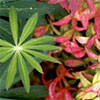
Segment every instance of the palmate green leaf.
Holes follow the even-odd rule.
[[[28,93],[29,93],[30,87],[30,81],[28,73],[27,67],[23,58],[21,54],[19,52],[18,55],[18,65],[21,79],[24,85],[25,89],[27,92]]]
[[[25,50],[26,52],[34,56],[36,56],[44,60],[49,61],[56,63],[59,63],[60,65],[60,62],[54,58],[47,55],[43,54],[39,52],[29,50]]]
[[[12,84],[16,73],[17,59],[17,53],[15,53],[10,62],[7,75],[6,84],[6,88],[8,91],[9,88]]]
[[[0,39],[0,46],[3,46],[12,47],[14,46],[10,43],[4,40]]]
[[[10,24],[13,38],[16,45],[17,45],[18,35],[18,23],[17,12],[14,6],[11,6],[10,9],[9,14]]]
[[[38,72],[43,73],[42,69],[40,65],[32,56],[28,54],[23,51],[22,53],[26,60],[35,68]]]
[[[14,52],[9,52],[9,53],[2,56],[0,56],[0,62],[3,63],[10,59]]]
[[[23,46],[23,48],[28,49],[32,49],[35,50],[33,49],[40,50],[55,50],[60,49],[60,47],[51,45],[35,45],[31,46],[30,45],[26,46]]]
[[[32,45],[36,44],[40,44],[52,42],[54,39],[54,37],[50,36],[43,36],[38,38],[37,38],[29,40],[30,41],[25,42],[22,46]]]
[[[25,39],[31,34],[35,27],[38,19],[38,14],[37,13],[33,15],[32,15],[26,23],[24,27],[20,38],[19,43],[20,45],[23,41],[24,42]]]

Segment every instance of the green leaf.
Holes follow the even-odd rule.
[[[1,63],[5,62],[10,59],[14,52],[10,52],[6,55],[5,53],[5,56],[1,56],[0,58],[0,62],[3,62]]]
[[[6,84],[6,88],[8,91],[9,88],[12,84],[16,73],[17,59],[17,54],[15,53],[10,62],[7,75]]]
[[[25,42],[22,46],[32,45],[37,44],[41,44],[51,42],[54,40],[54,37],[50,36],[43,36],[38,38],[37,38],[29,40],[30,41]]]
[[[11,6],[9,13],[10,24],[13,38],[16,45],[17,45],[18,37],[18,23],[17,12],[14,6]]]
[[[28,50],[24,50],[34,56],[36,56],[44,60],[56,63],[61,63],[59,61],[54,58],[47,55],[43,54],[39,52]]]
[[[30,81],[28,73],[27,67],[23,58],[21,54],[19,52],[18,55],[18,64],[20,65],[18,65],[21,79],[24,85],[25,89],[27,92],[28,93],[29,93],[30,87]]]
[[[0,46],[3,46],[12,47],[14,46],[10,43],[4,40],[0,39]]]
[[[91,85],[91,82],[88,80],[80,73],[80,79],[84,87],[87,87]]]
[[[0,97],[5,98],[9,98],[10,100],[15,98],[16,99],[22,99],[20,100],[24,99],[28,99],[37,100],[37,99],[46,97],[48,94],[48,90],[45,86],[41,85],[34,85],[30,87],[30,92],[28,93],[26,93],[23,87],[18,88],[14,89],[10,89],[9,91],[0,91]]]
[[[33,57],[28,54],[24,52],[22,52],[23,55],[26,59],[38,72],[43,73],[42,69],[40,65]]]
[[[38,19],[38,14],[37,13],[33,15],[29,18],[29,19],[25,25],[20,38],[19,44],[22,44],[20,43],[24,42],[25,39],[31,34],[35,27]]]
[[[60,49],[60,47],[51,45],[38,45],[34,46],[36,45],[30,46],[31,45],[27,46],[21,46],[26,49],[30,49],[43,50],[55,50]]]

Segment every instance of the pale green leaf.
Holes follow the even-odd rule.
[[[100,62],[100,54],[98,57],[98,61]]]
[[[39,52],[28,50],[24,50],[34,56],[38,56],[37,57],[42,59],[48,61],[56,63],[61,63],[59,61],[54,58],[44,54]]]
[[[6,55],[5,53],[5,56],[0,56],[0,62],[3,62],[1,63],[8,61],[6,60],[10,59],[14,52],[10,52]]]
[[[14,46],[10,43],[4,40],[0,39],[0,46],[3,46],[12,47]]]
[[[17,44],[18,38],[18,23],[17,12],[14,6],[11,6],[9,13],[10,24],[11,28],[12,34],[15,44]]]
[[[82,100],[93,100],[97,95],[97,93],[91,92],[87,93],[86,94],[83,98]]]
[[[6,89],[8,90],[12,84],[16,73],[17,59],[17,54],[15,53],[10,62],[7,75],[6,84]]]
[[[93,83],[94,84],[100,81],[100,71],[98,71],[93,78],[92,84]]]
[[[20,43],[24,42],[25,39],[31,34],[35,27],[38,19],[38,14],[37,13],[33,15],[29,18],[29,19],[25,25],[20,38],[19,44],[22,44]]]
[[[33,67],[34,68],[38,71],[38,72],[43,73],[42,69],[39,63],[30,55],[24,52],[22,52],[23,55],[26,59]]]
[[[21,54],[19,52],[18,55],[18,65],[21,79],[24,85],[26,91],[29,93],[30,87],[30,81],[28,73],[27,67],[23,58]]]
[[[29,40],[30,41],[25,42],[22,46],[32,45],[37,44],[41,44],[51,42],[54,40],[54,37],[50,36],[43,36],[38,38],[37,38]]]
[[[81,73],[80,75],[80,79],[84,87],[87,87],[91,85],[91,82],[85,78]]]
[[[30,45],[26,46],[21,46],[26,49],[30,49],[43,50],[55,50],[60,49],[60,47],[51,45],[35,45],[31,46]]]

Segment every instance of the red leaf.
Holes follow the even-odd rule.
[[[67,36],[62,36],[56,37],[54,41],[61,43],[67,41],[71,38],[71,35]]]
[[[91,47],[94,43],[94,42],[97,37],[97,35],[95,35],[89,39],[86,46],[88,47],[86,48],[91,48]]]
[[[78,67],[83,64],[83,62],[79,60],[75,60],[69,59],[65,61],[65,64],[69,67]]]
[[[76,52],[72,54],[77,58],[81,58],[85,56],[86,52],[84,51],[79,51],[81,52]]]
[[[86,44],[88,42],[89,38],[89,37],[77,36],[75,36],[75,39],[81,44]]]
[[[47,32],[48,28],[48,25],[44,25],[42,26],[36,27],[34,31],[35,33],[34,32],[34,37],[39,37],[43,35]]]
[[[69,15],[65,17],[56,22],[52,22],[53,25],[59,26],[63,25],[68,24],[71,19],[70,15]]]
[[[95,15],[95,30],[98,37],[99,39],[100,37],[100,9],[97,9]]]
[[[98,56],[85,46],[85,50],[87,54],[91,59],[98,60]]]

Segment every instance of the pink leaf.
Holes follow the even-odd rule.
[[[94,43],[94,42],[97,37],[95,34],[94,36],[89,39],[86,46],[89,48],[91,48],[91,47]]]
[[[87,54],[91,59],[98,60],[98,56],[85,46],[85,50]]]
[[[96,47],[100,50],[100,43],[98,39],[95,39],[95,43]]]
[[[97,9],[95,15],[95,30],[98,37],[99,39],[100,37],[100,9]]]
[[[48,4],[54,4],[66,1],[64,0],[48,0]]]
[[[69,59],[65,61],[65,64],[69,67],[78,67],[82,65],[83,63],[83,62],[79,60],[75,60]]]
[[[80,14],[80,20],[82,23],[83,27],[80,27],[76,26],[75,19],[76,18],[72,18],[72,24],[75,30],[80,31],[86,30],[88,26],[88,15],[84,15],[84,16]]]
[[[77,58],[81,58],[85,56],[86,52],[84,51],[79,51],[81,52],[76,52],[72,54]]]
[[[68,24],[71,19],[70,15],[69,15],[65,17],[56,22],[52,22],[53,25],[59,26],[63,25]]]
[[[86,1],[88,5],[90,10],[93,11],[95,10],[94,1],[95,0],[86,0]]]
[[[68,4],[66,0],[65,0],[62,2],[58,4],[63,8],[65,8],[65,10],[69,10]]]
[[[69,53],[80,52],[83,48],[78,46],[77,44],[73,42],[68,41],[64,43],[60,46],[65,50],[65,51]]]
[[[61,43],[67,41],[71,38],[71,35],[67,36],[62,36],[56,37],[54,41]]]
[[[89,37],[77,36],[75,36],[75,39],[81,44],[86,44],[88,42],[89,38]]]
[[[34,31],[35,33],[34,32],[34,37],[39,37],[43,35],[47,32],[48,28],[48,25],[44,25],[42,26],[36,27]]]

